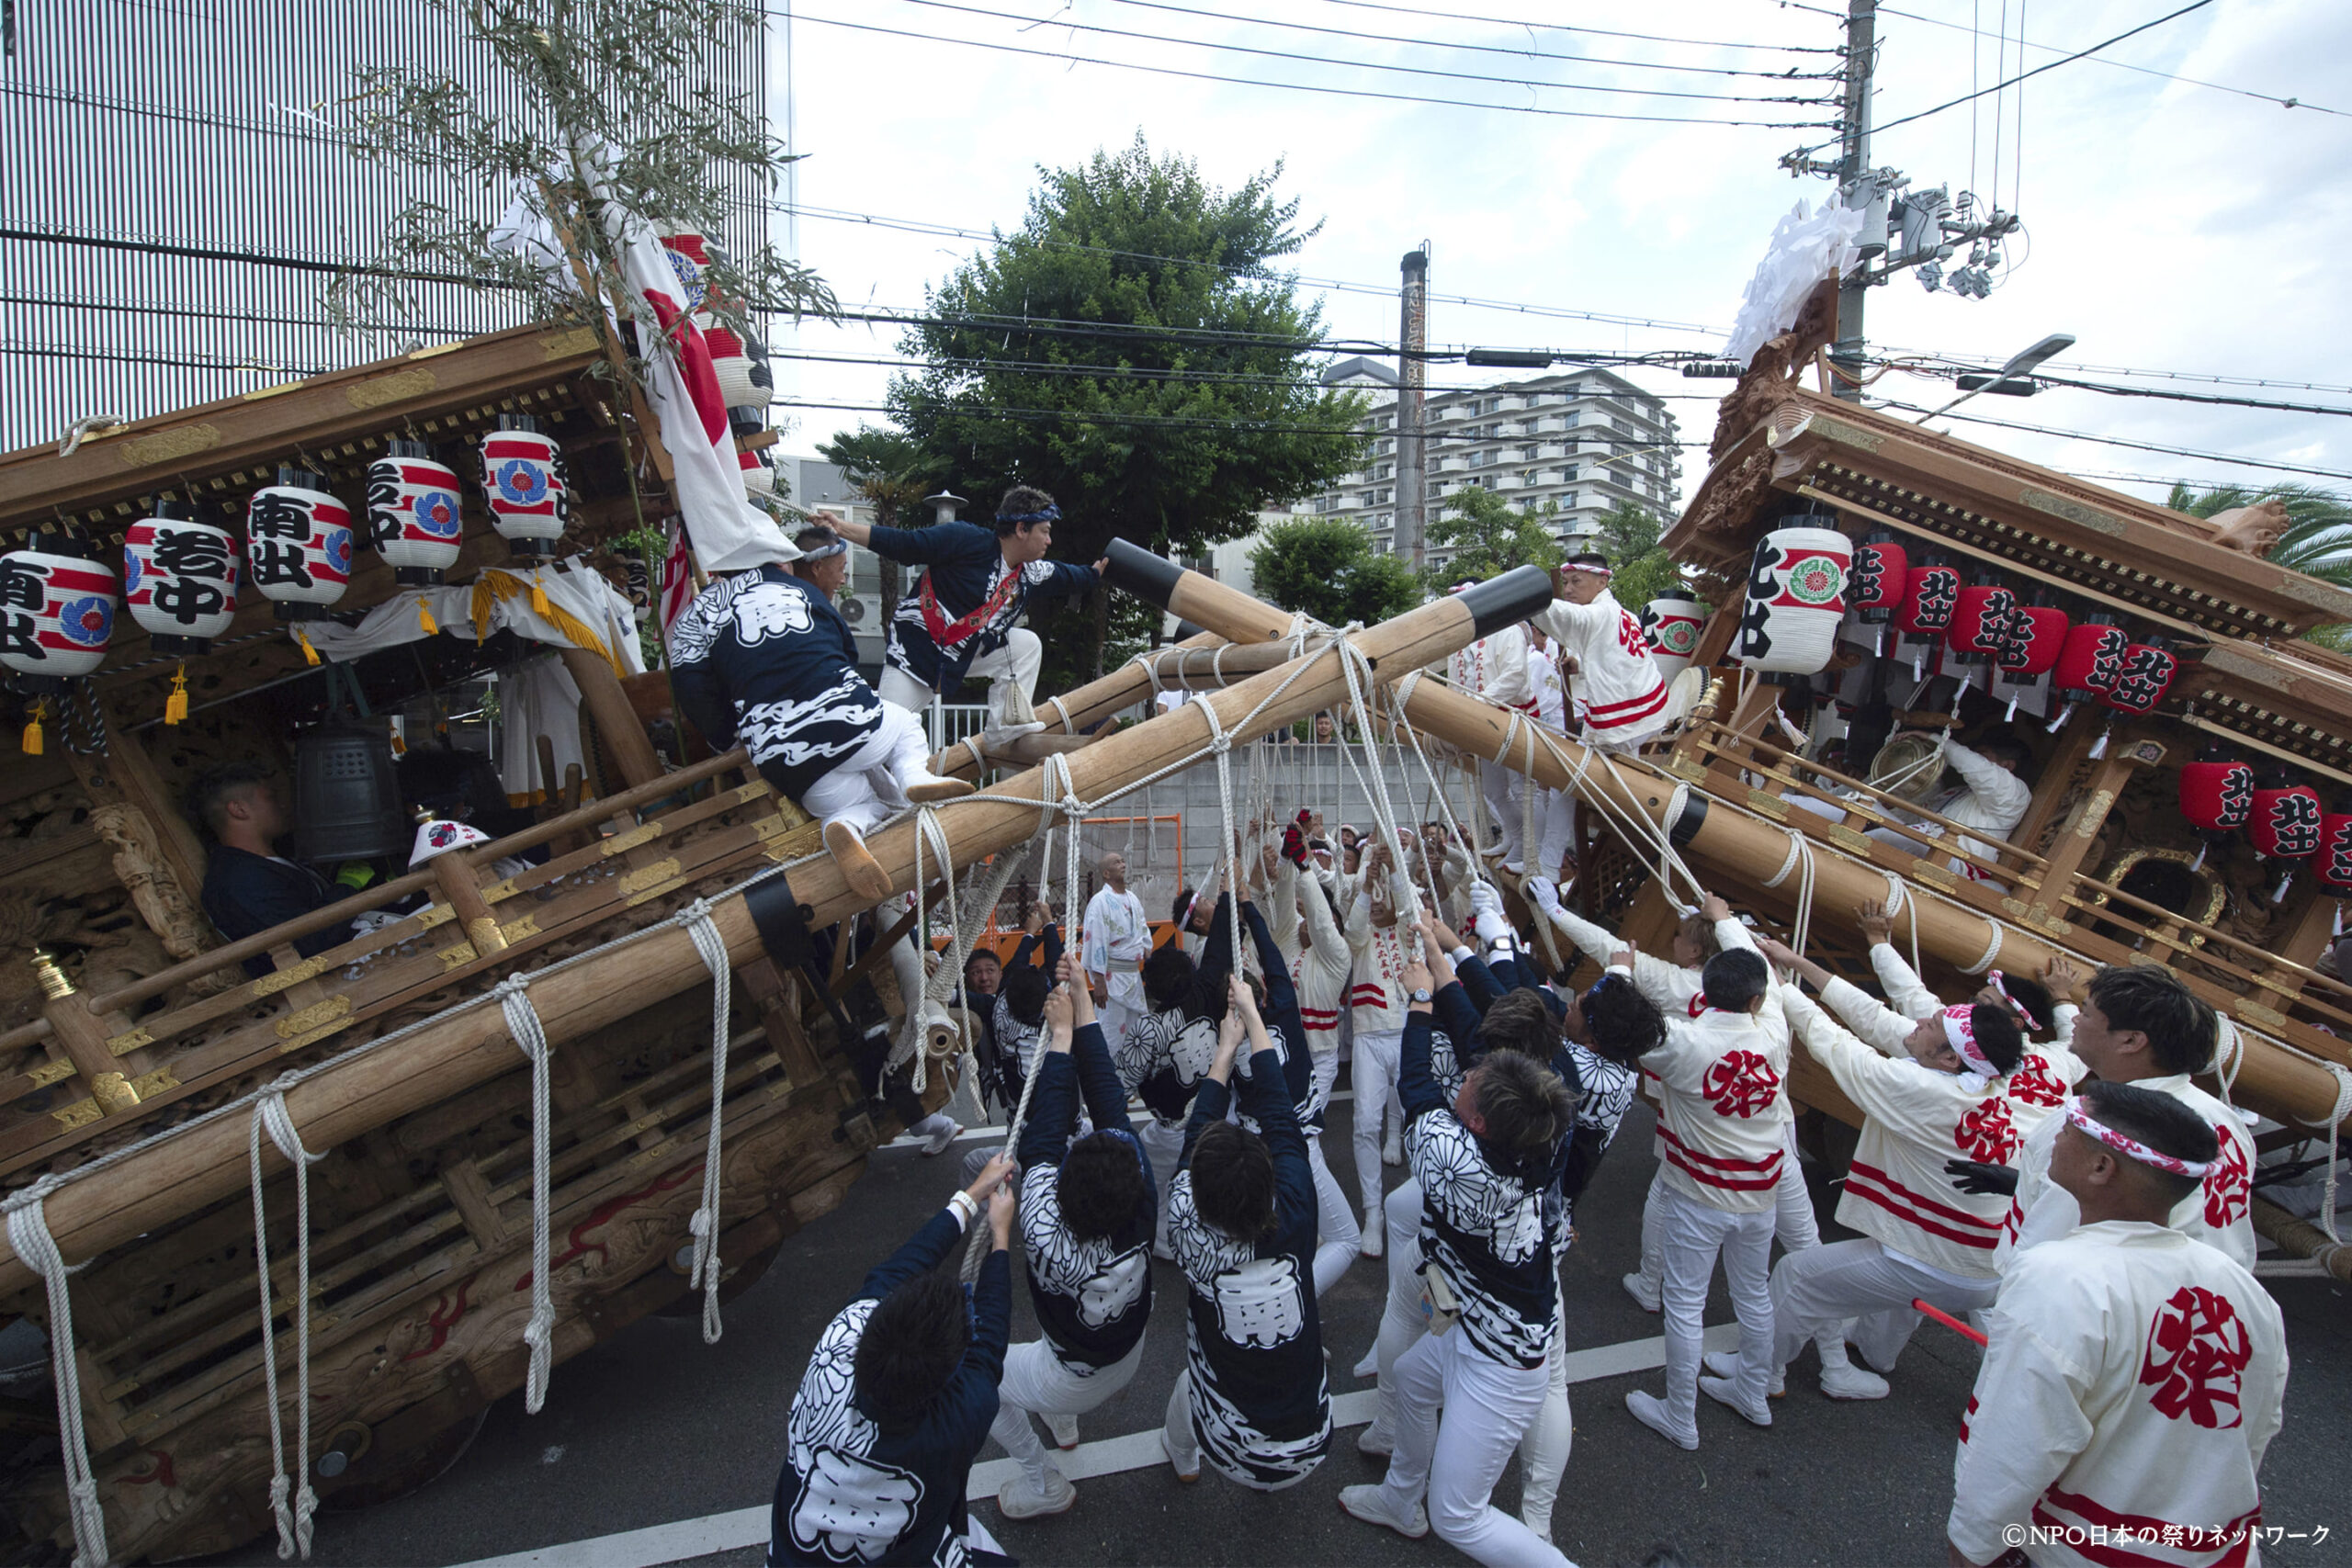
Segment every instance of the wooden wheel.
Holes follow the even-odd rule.
[[[417,1438],[403,1441],[398,1429],[400,1416],[378,1428],[339,1477],[321,1481],[321,1507],[327,1512],[351,1512],[392,1500],[424,1487],[454,1467],[472,1446],[487,1420],[487,1404]],[[401,1415],[413,1415],[422,1405]]]
[[[719,1287],[719,1302],[724,1308],[759,1281],[780,1255],[783,1248],[781,1240],[738,1263],[722,1258],[725,1269]],[[654,1310],[654,1315],[668,1317],[698,1317],[702,1310],[702,1292],[690,1288]],[[691,1243],[673,1256],[670,1267],[676,1270],[682,1260],[691,1257]]]

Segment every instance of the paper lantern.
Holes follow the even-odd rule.
[[[738,456],[746,491],[754,499],[773,495],[775,478],[773,467],[763,451],[747,449]]]
[[[2331,808],[2321,816],[2319,844],[2312,864],[2316,880],[2324,890],[2339,898],[2352,897],[2352,795],[2339,794]]]
[[[1696,596],[1684,590],[1665,590],[1646,604],[1640,618],[1652,653],[1663,681],[1669,685],[1692,663],[1703,625]]]
[[[0,554],[0,663],[29,679],[21,682],[28,690],[50,694],[62,689],[62,681],[94,673],[104,661],[110,638],[117,592],[117,577],[85,541],[71,534],[35,532],[24,547]]]
[[[1957,605],[1961,588],[1960,575],[1956,570],[1930,559],[1929,564],[1913,566],[1907,572],[1903,599],[1894,615],[1898,631],[1911,637],[1940,637],[1946,630]]]
[[[149,633],[153,649],[159,654],[198,654],[209,650],[211,640],[228,630],[236,608],[236,570],[233,536],[225,529],[193,519],[191,508],[181,502],[159,499],[150,506],[150,514],[125,530],[123,596],[133,620]]]
[[[2179,781],[2179,801],[2183,817],[2202,833],[2212,834],[2244,828],[2249,819],[2255,795],[2255,771],[2245,762],[2226,758],[2219,747],[2205,750],[2198,760],[2183,766]]]
[[[2008,637],[2010,622],[2019,607],[2014,591],[1996,583],[1982,581],[1960,588],[1945,633],[1950,662],[1971,667],[1986,666],[1996,660]]]
[[[1854,549],[1849,600],[1865,623],[1877,624],[1889,620],[1902,603],[1907,584],[1909,567],[1907,552],[1888,529],[1872,529]]]
[[[2145,714],[2153,711],[2163,699],[2177,671],[2178,661],[2163,638],[2152,637],[2145,641],[2127,644],[2115,686],[2100,699],[2109,707],[2130,714]]]
[[[2254,787],[2246,828],[2249,840],[2258,853],[2269,859],[2306,859],[2314,855],[2319,846],[2324,812],[2317,792],[2309,785],[2295,783],[2290,775],[2281,773],[2266,776]]]
[[[450,851],[474,847],[491,842],[488,835],[468,824],[454,820],[427,818],[420,822],[412,847],[408,864],[411,871],[436,857]]]
[[[567,489],[560,446],[553,439],[538,431],[537,421],[530,416],[501,416],[499,430],[485,436],[482,444],[483,484],[494,527],[518,558],[553,556],[565,525]]]
[[[323,490],[324,477],[307,470],[281,466],[277,483],[254,492],[246,514],[246,558],[248,574],[254,586],[273,603],[279,621],[317,619],[342,596],[347,585],[355,547],[351,513],[345,504]]]
[[[1736,647],[1738,661],[1760,673],[1808,675],[1827,668],[1845,608],[1844,591],[1851,565],[1851,547],[1842,533],[1833,528],[1798,525],[1777,528],[1758,541]]]
[[[456,472],[431,458],[429,446],[420,442],[397,439],[389,442],[387,455],[369,466],[368,499],[369,532],[375,549],[395,570],[396,581],[402,586],[427,586],[441,583],[444,572],[458,561],[462,541],[459,481]]]
[[[710,264],[709,247],[704,235],[691,232],[673,231],[660,233],[659,239],[666,259],[676,276],[684,304],[690,311],[702,309],[707,291],[707,274]]]
[[[2053,669],[2054,683],[2071,704],[2112,691],[2121,673],[2123,658],[2130,639],[2110,615],[2097,612],[2072,627]]]
[[[773,373],[765,345],[755,336],[747,336],[712,314],[695,318],[710,353],[722,402],[730,412],[737,409],[763,409],[774,401]]]
[[[2065,611],[2047,604],[2018,605],[2010,619],[1996,660],[2002,671],[2015,680],[2037,678],[2051,671],[2060,660],[2071,629]]]

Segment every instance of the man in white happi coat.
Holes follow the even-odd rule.
[[[1150,926],[1140,899],[1126,888],[1127,866],[1124,855],[1114,850],[1101,856],[1097,868],[1103,884],[1086,905],[1081,939],[1081,960],[1100,1010],[1100,1021],[1106,1041],[1114,1052],[1128,1025],[1147,1011],[1140,974],[1153,945]]]
[[[1620,604],[1609,588],[1612,573],[1605,555],[1584,551],[1571,558],[1555,575],[1555,598],[1543,621],[1576,670],[1573,706],[1585,744],[1628,752],[1666,727],[1671,716],[1667,685],[1637,618]]]
[[[1536,711],[1535,696],[1528,682],[1528,627],[1523,624],[1508,626],[1476,640],[1448,657],[1447,678],[1458,690],[1532,717]],[[1523,864],[1523,790],[1528,784],[1526,773],[1483,756],[1477,763],[1481,797],[1500,831],[1505,864],[1516,872]],[[1529,738],[1520,735],[1510,754],[1512,759],[1523,759]],[[1473,585],[1465,581],[1453,591],[1458,592]]]
[[[1946,1535],[1955,1566],[2028,1558],[2043,1568],[2239,1568],[2261,1560],[2252,1536],[2260,1525],[2259,1465],[2279,1426],[2288,1364],[2279,1307],[2245,1269],[2165,1223],[2180,1206],[2196,1201],[2220,1145],[2207,1120],[2173,1096],[2134,1085],[2090,1081],[2060,1118],[2048,1171],[2078,1222],[2065,1234],[2018,1256],[1985,1321],[1988,1343],[1963,1421]]]

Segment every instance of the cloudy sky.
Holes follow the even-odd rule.
[[[1842,6],[1717,0],[1631,6],[1584,0],[794,0],[791,82],[800,149],[798,248],[848,302],[909,308],[980,242],[820,214],[852,214],[977,232],[1019,224],[1039,165],[1065,166],[1141,134],[1228,186],[1282,159],[1283,186],[1322,230],[1295,260],[1302,277],[1362,287],[1320,290],[1333,335],[1394,341],[1397,258],[1427,239],[1433,292],[1541,309],[1433,306],[1432,344],[1617,350],[1718,348],[1777,220],[1829,186],[1780,170],[1780,155],[1834,134],[1773,126],[1830,118],[1820,107],[1730,100],[1815,95],[1829,85],[1770,74],[1835,71]],[[1872,161],[2019,211],[2029,231],[1988,300],[1928,294],[1905,275],[1871,295],[1871,347],[2000,358],[2054,331],[2081,340],[2052,370],[2139,388],[2352,408],[2352,369],[2340,351],[2352,313],[2334,270],[2352,246],[2352,200],[2340,174],[2352,149],[2352,9],[2335,0],[2215,0],[2092,57],[1882,134]],[[1962,412],[2115,440],[2327,471],[2314,476],[1971,423],[1952,433],[2160,500],[2166,483],[2297,479],[2352,493],[2352,432],[2344,417],[2052,390],[2031,400],[1979,398]],[[2185,0],[1905,0],[1881,14],[1874,118],[1882,126],[2018,73],[2036,67],[2179,9]],[[887,367],[803,360],[791,367],[798,397],[811,403],[878,404]],[[859,358],[896,355],[894,328],[806,327],[798,353]],[[1702,446],[1722,385],[1643,372]],[[794,452],[876,414],[809,407],[785,445]],[[1872,391],[1929,407],[1951,396],[1948,385],[1896,373]],[[1346,89],[1335,95],[1186,77],[1170,72]],[[1433,367],[1433,384],[1465,384],[1477,373]],[[1465,100],[1473,107],[1351,95]],[[1323,64],[1240,50],[1328,57]]]

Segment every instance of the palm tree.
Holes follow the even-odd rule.
[[[2300,483],[2278,483],[2256,489],[2233,484],[2199,493],[2177,483],[2165,503],[2172,509],[2203,518],[2271,500],[2278,501],[2287,510],[2290,524],[2266,558],[2273,564],[2352,589],[2352,504],[2340,495]],[[2352,652],[2352,622],[2313,627],[2304,637],[2340,651]]]
[[[902,513],[920,521],[918,508],[936,479],[929,458],[912,440],[899,431],[862,426],[856,431],[818,445],[819,456],[842,468],[847,480],[874,510],[877,525],[896,527]],[[893,615],[903,589],[902,570],[896,561],[881,561],[882,621],[886,625]]]

